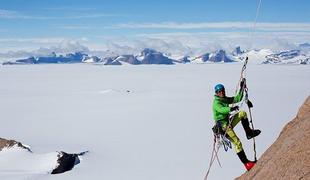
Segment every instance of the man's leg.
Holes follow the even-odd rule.
[[[234,115],[231,125],[233,126],[231,127],[234,127],[241,121],[243,127],[245,131],[247,139],[250,139],[259,135],[262,132],[258,129],[252,130],[249,125],[249,123],[246,112],[244,111],[239,111],[238,113]]]
[[[242,143],[241,142],[237,135],[235,133],[233,129],[229,127],[228,127],[226,132],[226,136],[234,146],[235,152],[238,153],[242,151],[243,151]]]
[[[245,116],[246,118],[246,112],[242,111],[238,112],[233,118],[231,123],[231,127],[227,127],[226,133],[226,137],[233,143],[235,151],[237,154],[240,160],[244,165],[247,170],[250,170],[255,164],[255,162],[249,161],[243,149],[242,144],[240,140],[232,128],[236,126]]]

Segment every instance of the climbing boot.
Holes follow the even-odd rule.
[[[248,171],[254,167],[255,163],[256,162],[250,161],[244,164],[244,165],[247,170]]]
[[[254,161],[250,161],[248,160],[244,151],[243,149],[242,151],[241,151],[238,153],[237,154],[242,163],[244,164],[245,168],[249,171],[254,166],[256,162]]]
[[[261,131],[257,129],[256,130],[252,130],[249,126],[249,122],[247,118],[243,118],[241,121],[243,127],[245,131],[247,139],[250,139],[257,136],[261,133]]]
[[[252,129],[248,132],[246,132],[246,135],[247,139],[250,139],[257,136],[262,132],[258,129],[252,130]]]

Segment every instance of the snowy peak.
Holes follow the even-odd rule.
[[[227,53],[225,50],[221,49],[211,52],[207,52],[197,57],[183,56],[181,55],[175,56],[168,53],[168,55],[150,48],[146,48],[141,51],[139,55],[127,54],[123,54],[117,55],[113,53],[111,54],[104,54],[103,57],[93,56],[89,56],[88,54],[81,52],[70,53],[65,55],[57,55],[53,52],[45,56],[40,56],[38,57],[32,56],[28,58],[4,62],[3,65],[26,64],[69,63],[98,63],[106,65],[116,65],[129,64],[133,65],[148,64],[166,64],[168,65],[176,63],[226,63],[242,61],[247,57],[249,58],[249,63],[262,64],[310,64],[310,46],[307,42],[299,46],[304,48],[292,50],[288,50],[276,53],[268,49],[261,49],[257,50],[243,51],[240,46],[236,47],[231,53]]]
[[[239,46],[237,47],[236,47],[232,53],[233,56],[237,56],[242,54],[246,51],[242,51],[240,46]]]
[[[194,59],[194,62],[197,63],[201,63],[210,62],[215,63],[226,62],[224,63],[229,62],[233,62],[235,61],[228,57],[228,56],[224,50],[220,49],[221,50],[218,50],[214,52],[210,53],[206,53]]]
[[[210,57],[210,53],[206,53],[202,55],[201,58],[202,63],[203,62],[207,62],[208,61]]]
[[[144,64],[173,64],[173,60],[163,55],[164,54],[153,49],[147,48],[145,48],[145,49],[141,51],[140,55],[136,56],[132,55],[123,55],[112,57],[108,57],[103,59],[105,60],[103,61],[105,65],[120,65],[123,63],[135,65]]]
[[[178,61],[181,63],[190,63],[191,62],[189,58],[189,56],[185,56]]]
[[[87,63],[96,63],[101,61],[101,59],[99,57],[95,56],[90,56],[92,57],[85,56],[82,61],[82,62]]]
[[[64,55],[66,56],[61,55],[57,56],[56,53],[51,53],[53,54],[49,56],[37,57],[30,57],[25,59],[21,59],[14,61],[4,62],[3,65],[14,64],[38,64],[57,63],[79,63],[88,58],[88,55],[84,53],[80,52],[75,52],[77,53],[71,53]]]
[[[234,61],[226,56],[226,52],[223,50],[219,50],[214,53],[210,54],[209,59],[208,61],[213,62],[232,62]]]
[[[141,64],[141,60],[140,62],[134,55],[120,55],[122,56],[118,56],[116,59],[117,61],[124,62],[129,64],[136,65]]]
[[[240,58],[238,59],[244,60],[247,56],[249,59],[249,63],[256,64],[261,64],[266,60],[266,56],[274,53],[274,52],[268,49],[261,49],[259,50],[253,50],[249,51],[246,53],[244,53],[238,56]]]
[[[173,60],[163,55],[164,54],[153,49],[147,48],[145,48],[137,58],[138,59],[141,61],[141,64],[173,64]]]
[[[141,51],[141,56],[147,56],[151,54],[155,54],[160,53],[155,50],[150,48],[146,48]]]
[[[300,55],[300,50],[293,50],[289,51],[285,51],[278,54],[277,55],[278,57],[284,60],[286,60],[291,59]]]
[[[308,64],[309,62],[309,57],[308,57],[304,54],[302,54],[300,50],[291,50],[287,51],[284,51],[279,53],[267,55],[266,58],[266,60],[262,63],[267,64],[284,64],[282,63],[289,64]]]

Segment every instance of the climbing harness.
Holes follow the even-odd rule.
[[[230,147],[231,150],[232,146],[230,141],[225,135],[224,137],[225,132],[222,128],[219,122],[215,124],[212,129],[214,134],[214,141],[217,142],[218,142],[218,146],[223,146],[224,150],[227,152]]]

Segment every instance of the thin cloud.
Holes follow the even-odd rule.
[[[165,22],[163,23],[127,23],[117,24],[109,27],[109,28],[122,29],[249,29],[253,28],[253,22],[214,22],[210,23],[206,22],[200,23],[183,23],[169,22]],[[256,30],[267,31],[310,31],[310,23],[272,23],[267,22],[263,23],[257,23],[256,26]]]
[[[58,39],[49,38],[51,39],[12,39],[10,43],[14,43],[14,41],[18,40],[15,45],[19,44],[22,42],[31,42],[36,43],[36,45],[29,49],[20,49],[10,50],[6,52],[4,51],[0,52],[0,59],[6,59],[24,57],[34,56],[49,55],[53,53],[53,52],[60,53],[66,53],[75,52],[79,51],[88,53],[89,51],[88,47],[84,46],[85,45],[80,44],[81,40],[75,41],[77,40],[70,40],[66,39],[58,42]],[[1,40],[4,41],[9,41],[7,40]]]
[[[1,38],[0,41],[0,43],[37,43],[44,44],[55,43],[59,43],[66,40],[66,38]]]
[[[53,18],[60,19],[85,19],[89,18],[87,19],[95,18],[110,17],[118,17],[123,15],[111,14],[103,14],[97,13],[99,14],[93,14],[77,15],[71,16],[59,17],[55,17]]]
[[[276,51],[292,49],[298,48],[298,44],[310,42],[310,32],[257,32],[252,34],[251,38],[249,32],[202,32],[184,32],[143,34],[139,34],[128,36],[94,36],[75,39],[71,39],[63,37],[29,38],[4,38],[0,39],[0,52],[16,51],[23,50],[29,52],[35,52],[32,50],[40,48],[40,51],[34,51],[39,53],[62,52],[87,51],[87,47],[92,49],[88,51],[95,50],[103,55],[108,51],[118,54],[138,54],[144,47],[153,48],[157,50],[168,54],[181,56],[184,55],[196,56],[207,52],[211,52],[218,49],[223,49],[229,52],[233,50],[237,46],[241,46],[242,49],[270,49]],[[2,56],[11,57],[12,53],[2,54]],[[22,53],[13,53],[14,55]]]
[[[53,16],[40,16],[30,15],[24,14],[20,12],[2,9],[0,9],[0,18],[5,19],[23,19],[40,20],[44,20],[63,19],[88,19],[97,18],[112,17],[116,17],[121,16],[123,15],[113,14],[95,13],[89,14],[91,13],[84,14],[72,15],[68,15],[59,17]]]
[[[15,11],[8,10],[2,9],[0,9],[0,18],[9,19],[25,18],[26,16],[23,15]]]
[[[63,26],[58,26],[59,29],[74,30],[85,30],[94,29],[95,27],[84,25],[61,25]]]
[[[198,37],[196,36],[202,37],[202,36],[210,38],[212,37],[217,38],[238,38],[242,37],[246,38],[250,38],[250,33],[248,32],[228,32],[230,31],[224,32],[206,32],[203,31],[199,32],[179,32],[159,33],[145,33],[137,34],[134,36],[139,37],[144,37],[163,38],[167,38],[172,37],[170,38],[183,37]],[[302,32],[304,31],[297,32],[293,31],[277,32],[267,32],[261,31],[259,32],[254,32],[253,36],[261,38],[262,37],[268,38],[271,37],[277,37],[275,36],[282,37],[305,37],[305,41],[310,39],[310,32]]]
[[[72,7],[51,7],[49,8],[44,8],[45,10],[60,11],[78,11],[76,12],[90,11],[97,10],[94,8],[86,8],[82,7],[84,8]]]
[[[277,51],[297,48],[298,44],[308,42],[310,42],[310,32],[259,32],[252,34],[252,38],[248,32],[196,32],[194,33],[178,32],[173,33],[142,34],[141,34],[125,38],[117,38],[101,37],[103,42],[114,42],[104,46],[101,46],[114,52],[121,54],[121,52],[130,49],[134,52],[136,52],[146,47],[153,48],[169,54],[186,55],[200,55],[207,52],[211,52],[218,49],[224,49],[230,52],[236,47],[240,45],[242,49],[269,49]]]

